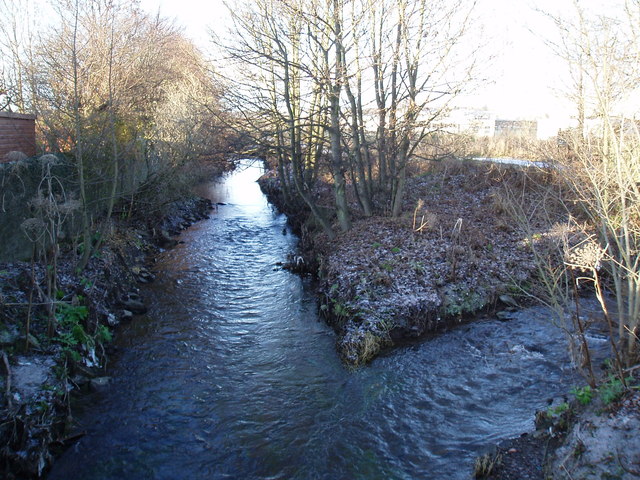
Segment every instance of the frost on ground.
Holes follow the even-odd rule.
[[[606,479],[630,480],[640,478],[640,392],[635,391],[624,397],[622,401],[611,411],[597,403],[582,413],[570,430],[561,447],[556,450],[549,464],[550,472],[555,480],[581,479],[585,480]]]
[[[460,321],[483,308],[494,306],[500,297],[518,290],[518,286],[529,280],[535,269],[530,250],[505,206],[504,195],[505,184],[515,185],[524,180],[523,171],[479,167],[470,172],[468,167],[462,171],[438,169],[408,180],[404,217],[392,218],[382,216],[356,219],[351,230],[332,242],[320,237],[316,244],[322,256],[320,274],[324,284],[325,304],[323,308],[339,331],[338,351],[348,364],[357,365],[368,362],[384,347],[391,345],[400,338],[415,337]]]

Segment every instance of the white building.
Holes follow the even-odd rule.
[[[494,137],[495,129],[496,113],[487,110],[455,107],[440,121],[440,128],[446,132],[458,134],[467,134],[482,137]]]

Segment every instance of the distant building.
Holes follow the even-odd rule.
[[[36,155],[35,123],[36,115],[21,114],[8,112],[0,112],[0,163],[11,160],[6,155],[11,152],[21,152],[29,157]]]
[[[495,130],[494,137],[505,136],[515,136],[525,138],[535,139],[538,138],[538,122],[535,120],[501,120],[496,119],[495,124]]]
[[[486,108],[454,107],[442,115],[437,115],[437,111],[426,108],[421,113],[420,119],[429,122],[431,130],[460,135],[466,135],[481,138],[490,138],[506,136],[511,136],[529,139],[545,140],[557,136],[558,129],[572,126],[574,122],[571,118],[565,115],[541,115],[533,119],[521,120],[499,118],[496,113]],[[372,132],[377,129],[377,112],[374,108],[368,112],[367,130]],[[433,117],[437,119],[432,122]]]
[[[466,134],[481,137],[491,137],[494,135],[496,114],[487,110],[463,108],[453,108],[448,115],[439,122],[440,129],[450,133],[461,134]]]

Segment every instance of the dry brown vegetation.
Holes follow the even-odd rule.
[[[472,158],[476,157],[499,158],[511,158],[535,161],[549,162],[566,152],[566,148],[558,144],[558,139],[554,137],[546,140],[541,140],[515,135],[503,135],[491,137],[481,137],[468,134],[455,134],[443,132],[439,132],[428,136],[416,151],[416,157],[423,160],[439,160],[452,157],[457,158]]]

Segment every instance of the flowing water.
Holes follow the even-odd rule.
[[[231,174],[224,181],[210,185],[206,194],[216,202],[226,202],[210,218],[182,233],[183,243],[159,256],[156,281],[141,292],[150,312],[121,328],[116,344],[119,352],[110,364],[111,387],[78,413],[80,422],[87,435],[61,457],[48,477],[52,479],[352,479],[470,479],[474,457],[493,443],[533,428],[534,409],[545,408],[547,399],[565,392],[575,381],[566,359],[564,341],[541,308],[519,312],[509,323],[486,319],[393,351],[356,372],[344,368],[336,356],[334,332],[318,319],[312,288],[304,280],[277,267],[296,247],[296,238],[287,230],[285,218],[270,207],[255,182],[261,170],[254,166]]]

